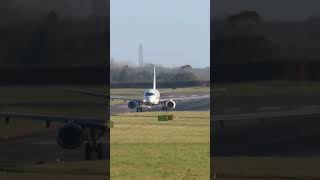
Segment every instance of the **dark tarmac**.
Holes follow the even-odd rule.
[[[74,150],[66,150],[61,148],[56,142],[56,137],[57,131],[45,134],[32,137],[24,138],[7,142],[0,143],[0,166],[6,166],[27,165],[42,164],[47,163],[51,163],[67,161],[79,161],[84,160],[84,146],[80,147]]]
[[[284,117],[278,118],[237,121],[224,121],[223,127],[218,121],[211,121],[211,156],[215,157],[222,156],[315,156],[320,155],[320,142],[319,144],[320,133],[319,129],[320,125],[320,111],[316,110],[314,114],[302,117]],[[298,110],[293,112],[297,114]],[[232,116],[237,117],[237,115],[233,115]]]

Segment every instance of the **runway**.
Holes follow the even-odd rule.
[[[210,99],[208,98],[206,99],[193,100],[195,101],[188,100],[179,102],[176,102],[176,106],[175,110],[178,111],[210,111]],[[127,105],[127,101],[126,103],[114,105],[111,105],[110,110],[111,115],[115,114],[126,113],[130,113],[128,112],[134,113],[136,112],[135,108],[134,110],[128,109]],[[152,111],[161,111],[161,106],[153,106],[152,109]],[[192,95],[187,97],[195,97],[205,95],[203,94],[196,94]],[[168,99],[166,98],[171,98],[174,96],[166,96],[162,98]],[[185,97],[187,96],[183,96],[179,95],[175,97]],[[145,107],[144,110],[145,111],[149,110]]]
[[[66,150],[61,148],[56,142],[56,137],[57,131],[32,137],[24,138],[7,142],[0,142],[0,166],[6,166],[29,165],[60,162],[67,161],[82,161],[84,157],[84,147],[80,147],[74,150]]]
[[[320,110],[314,106],[312,109],[302,108],[289,111],[253,113],[247,114],[228,114],[213,116],[211,120],[211,156],[215,157],[224,156],[311,156],[320,155],[320,145],[318,141],[320,137],[320,133],[319,129],[320,125]]]

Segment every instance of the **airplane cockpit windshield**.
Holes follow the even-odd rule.
[[[154,96],[156,94],[152,93],[145,93],[145,96]]]

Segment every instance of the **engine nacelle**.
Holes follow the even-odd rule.
[[[62,148],[69,149],[74,149],[81,146],[85,139],[85,137],[84,132],[82,127],[76,124],[72,123],[66,125],[58,131],[57,142]]]
[[[166,102],[166,107],[173,109],[176,107],[176,103],[172,100],[170,100]]]
[[[129,100],[128,107],[130,109],[135,109],[137,106],[137,102],[132,100],[130,102]]]

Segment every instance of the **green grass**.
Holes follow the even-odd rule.
[[[53,86],[38,86],[34,85],[36,86],[2,86],[0,89],[0,96],[3,103],[3,100],[10,102],[11,101],[26,101],[30,100],[34,101],[41,100],[90,100],[94,98],[91,96],[81,94],[68,91],[69,90],[86,90],[95,92],[100,93],[106,92],[106,86],[99,85],[85,86],[62,85],[60,87],[59,85]]]
[[[320,179],[320,172],[318,169],[318,164],[320,157],[220,157],[216,158],[213,158],[212,167],[214,167],[218,179],[229,180],[229,179],[234,180],[270,179],[275,180],[313,180]]]
[[[155,179],[166,179],[170,180],[177,179],[209,179],[210,164],[209,149],[209,112],[167,112],[175,116],[174,120],[162,122],[157,121],[158,112],[147,112],[145,113],[140,113],[135,117],[129,114],[113,116],[114,126],[111,130],[111,179],[140,179],[144,180]],[[68,162],[38,165],[28,166],[8,167],[0,168],[0,179],[16,180],[22,178],[28,180],[48,179],[46,180],[56,179],[65,180],[69,179],[90,180],[106,179],[106,161],[87,161],[85,162]]]
[[[311,106],[320,105],[320,83],[316,82],[298,82],[276,81],[268,81],[264,82],[237,83],[223,84],[217,84],[213,85],[213,89],[225,89],[225,93],[222,95],[217,95],[214,102],[215,104],[215,110],[218,114],[221,113],[250,113],[254,112],[261,111],[261,109],[268,109],[272,111],[278,111],[276,110],[285,111],[300,108],[307,106]]]
[[[320,83],[318,82],[302,82],[280,81],[259,81],[261,82],[238,83],[218,84],[214,84],[212,85],[213,89],[225,89],[227,95],[232,96],[265,96],[286,95],[299,96],[303,95],[305,96],[316,95],[314,94],[320,95]]]
[[[228,180],[262,180],[266,179],[270,180],[315,180],[320,179],[320,173],[318,170],[318,165],[320,157],[214,157],[211,166],[216,171],[217,179]],[[118,165],[111,162],[113,166],[112,171],[121,169],[122,175],[118,177],[111,176],[112,179],[171,179],[179,179],[183,180],[192,179],[208,179],[208,176],[202,177],[196,173],[196,169],[207,166],[207,157],[198,164],[194,164],[194,168],[184,169],[187,166],[181,163],[182,159],[175,156],[169,156],[164,158],[160,158],[156,155],[162,154],[164,148],[172,148],[166,145],[159,149],[157,146],[147,146],[149,153],[136,151],[142,148],[147,149],[141,144],[121,149],[118,153],[124,156],[133,153],[135,154],[135,159],[142,158],[133,164],[130,157],[120,159]],[[106,179],[106,161],[85,161],[81,162],[69,162],[50,164],[37,165],[25,167],[13,167],[1,168],[0,173],[0,179],[13,180],[18,180],[22,179],[29,180],[40,180],[44,179],[49,180],[53,180],[57,179],[64,180],[72,179],[87,180],[102,180]],[[176,148],[177,152],[185,152],[185,155],[189,155],[200,156],[199,149],[194,149],[183,145]],[[178,177],[174,175],[180,168],[184,175]],[[132,165],[137,165],[137,167],[148,167],[145,169],[138,169]],[[150,173],[159,174],[163,176],[157,177]],[[167,164],[162,161],[171,161]],[[175,161],[167,159],[171,158],[175,159]],[[186,165],[191,162],[185,161]],[[132,174],[132,171],[137,172]]]
[[[121,116],[114,116],[110,119],[114,122],[114,126],[111,130],[111,179],[184,179],[188,178],[205,179],[209,179],[209,159],[209,112],[169,112],[175,116],[173,121],[158,122],[157,118],[158,112],[149,112],[145,113],[141,113],[136,118],[129,114]]]

